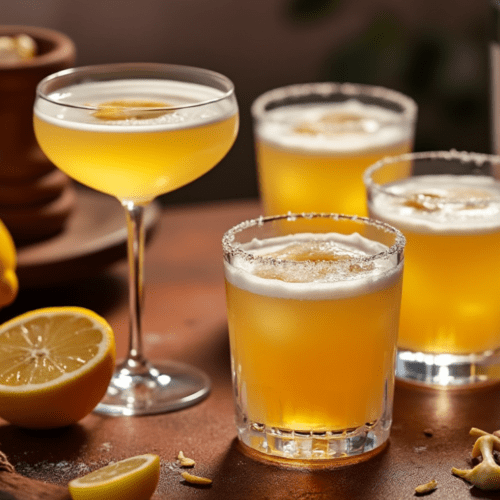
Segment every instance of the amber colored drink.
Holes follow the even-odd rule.
[[[287,451],[276,440],[276,434],[294,432],[316,435],[348,432],[357,433],[362,429],[379,427],[392,407],[392,391],[396,343],[402,282],[402,262],[395,265],[387,260],[357,261],[387,250],[386,246],[357,235],[321,234],[288,236],[250,243],[244,249],[265,259],[280,259],[270,264],[255,262],[250,265],[235,258],[232,263],[226,262],[226,283],[228,318],[234,380],[240,424],[240,436],[245,443],[266,453],[287,456]],[[340,456],[339,443],[325,438],[309,458],[331,458]],[[262,435],[254,429],[261,429],[267,436],[263,445]],[[304,450],[295,450],[290,456],[305,454]]]
[[[400,97],[409,110],[404,111],[386,108],[384,103],[365,103],[359,100],[359,95],[345,95],[345,100],[338,102],[325,101],[319,102],[312,97],[310,103],[297,99],[264,111],[261,106],[254,106],[255,130],[255,144],[261,197],[266,214],[275,214],[309,212],[333,212],[349,214],[366,215],[365,191],[362,176],[366,168],[385,156],[402,154],[411,151],[413,144],[415,107],[409,98]]]
[[[407,240],[404,288],[400,326],[399,347],[418,352],[463,354],[479,353],[500,348],[500,220],[500,183],[491,178],[440,176],[413,177],[392,186],[392,191],[414,201],[389,200],[381,196],[375,197],[369,208],[372,216],[389,222],[403,231]],[[470,203],[446,202],[458,198],[470,197]]]
[[[34,125],[37,139],[44,152],[57,166],[71,177],[85,185],[123,200],[132,200],[137,203],[149,202],[159,195],[172,191],[196,179],[211,169],[223,158],[234,142],[238,128],[238,113],[225,102],[212,105],[212,110],[182,109],[182,105],[192,103],[195,99],[217,97],[217,90],[193,84],[159,81],[138,82],[125,80],[119,82],[115,88],[97,83],[79,85],[68,91],[74,100],[77,91],[81,103],[91,103],[95,106],[103,106],[104,113],[67,108],[63,117],[61,108],[39,100],[34,117]],[[116,105],[114,110],[107,103],[127,103],[130,95],[144,93],[144,86],[152,88],[151,94],[157,106],[178,107],[174,110],[158,111],[156,116],[144,118],[133,114],[128,115]]]

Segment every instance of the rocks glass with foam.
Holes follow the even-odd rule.
[[[450,151],[417,153],[383,159],[368,169],[363,177],[366,184],[370,215],[398,227],[406,237],[406,260],[398,347],[397,376],[413,382],[441,386],[469,385],[497,379],[499,374],[498,359],[500,346],[500,156]]]
[[[333,212],[357,215],[366,215],[365,193],[362,177],[364,170],[383,157],[411,152],[413,145],[417,106],[412,99],[396,91],[380,87],[359,84],[326,82],[293,85],[272,90],[261,95],[252,105],[252,110],[260,192],[265,214],[272,215],[293,212]]]
[[[377,453],[388,438],[391,426],[396,345],[402,284],[404,237],[400,232],[386,224],[360,217],[314,213],[263,217],[241,223],[228,231],[223,238],[228,320],[238,436],[245,450],[264,458],[314,463],[358,461]]]

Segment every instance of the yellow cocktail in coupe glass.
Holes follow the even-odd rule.
[[[365,178],[368,195],[368,205],[371,216],[387,222],[399,228],[407,238],[405,271],[398,348],[397,376],[411,381],[440,386],[472,384],[497,377],[500,348],[500,180],[493,175],[500,164],[500,157],[480,154],[450,151],[418,153],[383,159],[366,171]]]
[[[142,354],[141,315],[144,239],[144,208],[158,196],[170,192],[198,178],[215,166],[230,149],[237,135],[239,118],[233,84],[225,76],[204,69],[153,63],[124,63],[75,68],[51,75],[39,83],[34,110],[34,128],[40,147],[53,163],[71,177],[87,186],[117,198],[126,210],[129,233],[129,243],[131,326],[129,351],[126,359],[117,369],[106,396],[95,411],[120,415],[152,414],[178,409],[195,403],[209,394],[210,382],[204,373],[193,367],[173,362],[149,363]]]
[[[365,85],[328,83],[299,84],[272,90],[260,96],[252,106],[257,164],[258,168],[260,193],[266,215],[308,212],[333,212],[357,215],[366,215],[365,193],[362,176],[367,167],[385,156],[406,153],[412,150],[417,109],[416,103],[410,98],[398,92],[379,87]]]
[[[304,460],[339,459],[362,455],[381,446],[388,438],[391,424],[395,357],[402,284],[404,238],[400,232],[385,224],[363,218],[330,214],[290,215],[266,217],[241,223],[226,233],[223,240],[228,319],[238,435],[245,445],[267,456]]]

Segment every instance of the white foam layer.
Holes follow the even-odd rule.
[[[356,233],[348,236],[335,233],[323,234],[308,234],[294,235],[266,240],[254,240],[243,248],[249,254],[264,257],[268,254],[277,252],[294,242],[308,239],[334,246],[338,253],[349,255],[349,259],[337,262],[324,261],[320,262],[292,262],[268,264],[237,256],[233,258],[231,263],[225,261],[225,276],[228,282],[239,288],[261,295],[279,298],[305,300],[326,300],[339,299],[371,293],[387,287],[396,281],[402,272],[402,262],[398,264],[395,255],[388,255],[386,245],[369,240]],[[294,276],[295,282],[261,277],[255,273],[273,273],[273,269],[278,269],[278,275]],[[357,271],[350,270],[350,266],[356,266]],[[268,263],[272,259],[265,259]]]
[[[235,99],[223,99],[217,102],[197,106],[193,106],[223,97],[224,93],[218,89],[196,84],[175,81],[146,79],[131,79],[107,82],[90,82],[69,86],[49,95],[50,100],[55,101],[61,105],[41,99],[36,100],[35,113],[41,119],[58,126],[80,130],[107,132],[143,132],[194,127],[222,120],[228,118],[238,112]],[[171,106],[192,106],[179,109],[151,119],[102,120],[93,116],[92,111],[66,106],[70,104],[77,106],[98,106],[103,103],[116,100],[144,100],[164,102]]]
[[[373,105],[367,105],[352,99],[341,103],[316,103],[291,105],[266,112],[265,117],[256,124],[256,134],[259,139],[278,147],[311,153],[333,155],[338,154],[367,151],[411,141],[413,137],[413,124],[396,112]],[[295,132],[294,129],[305,124],[317,124],[326,116],[334,113],[358,115],[363,117],[360,129],[344,130],[334,133],[330,130],[326,133],[309,134]]]
[[[427,176],[415,176],[400,182],[384,186],[385,191],[381,193],[375,191],[369,206],[371,217],[383,220],[405,232],[452,234],[469,234],[500,231],[500,181],[488,176],[476,176],[431,175]],[[423,207],[417,208],[411,203],[405,204],[406,200],[413,199],[416,193],[424,193],[432,196],[422,199]]]

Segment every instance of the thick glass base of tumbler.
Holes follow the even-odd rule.
[[[249,421],[242,421],[237,423],[238,437],[243,444],[259,453],[261,457],[276,461],[276,459],[285,459],[289,461],[295,461],[297,465],[308,465],[328,461],[330,465],[337,461],[339,465],[345,465],[349,458],[357,457],[356,461],[363,461],[365,453],[367,459],[374,455],[372,451],[382,446],[389,438],[391,422],[381,419],[375,423],[367,424],[355,429],[349,429],[342,431],[306,432],[281,429],[267,426],[263,424]]]
[[[173,411],[193,405],[205,398],[209,393],[211,384],[209,378],[201,371],[194,367],[181,363],[171,361],[155,364],[145,362],[137,366],[125,363],[117,368],[110,383],[106,394],[94,411],[101,414],[116,416],[151,415]]]
[[[496,383],[500,382],[500,350],[469,354],[437,354],[399,350],[397,354],[396,369],[396,377],[401,380],[417,384],[440,387],[456,387],[481,384]]]

